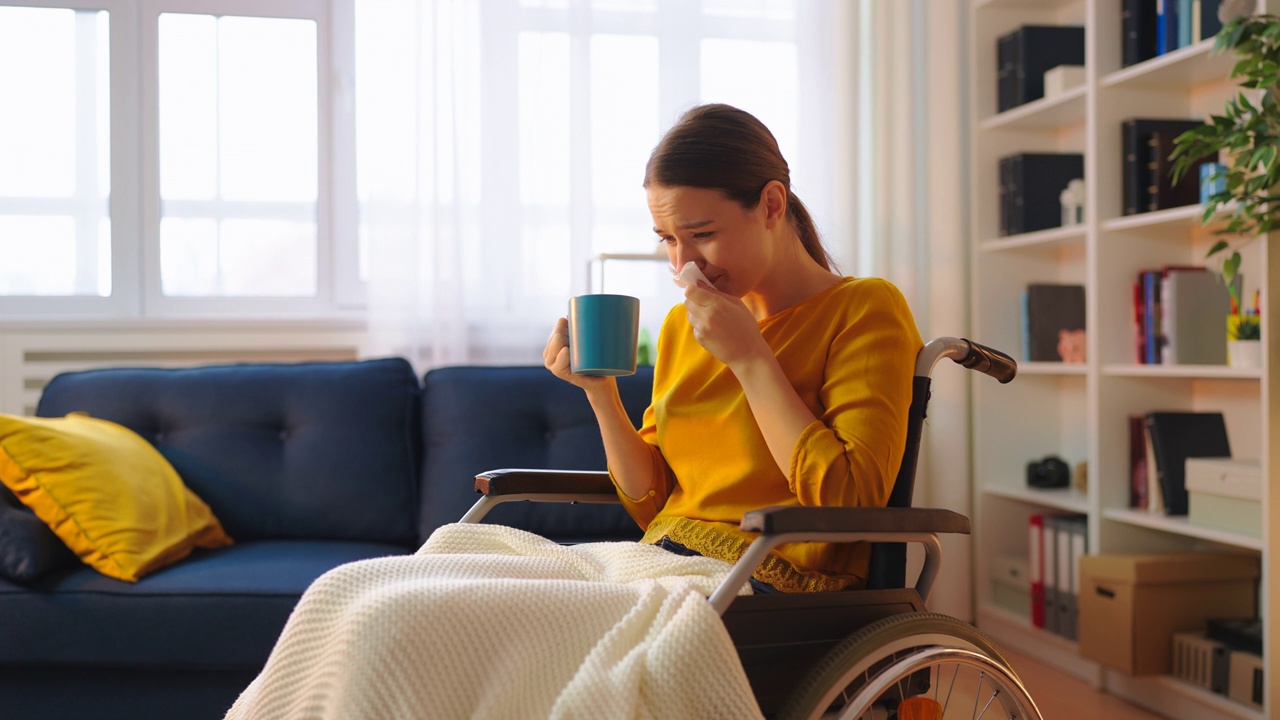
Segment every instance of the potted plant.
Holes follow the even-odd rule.
[[[1224,24],[1215,37],[1213,52],[1233,52],[1238,58],[1230,77],[1238,80],[1241,90],[1226,102],[1223,113],[1212,115],[1205,125],[1180,135],[1175,141],[1173,177],[1175,183],[1204,157],[1226,154],[1227,163],[1217,166],[1212,180],[1217,180],[1217,190],[1204,198],[1203,222],[1207,225],[1221,214],[1214,232],[1220,236],[1206,254],[1206,258],[1228,251],[1220,270],[1232,299],[1231,335],[1259,327],[1257,314],[1248,322],[1240,297],[1241,285],[1236,281],[1241,261],[1239,246],[1280,226],[1280,103],[1280,16],[1268,14],[1253,15],[1254,0],[1224,0],[1218,12]]]

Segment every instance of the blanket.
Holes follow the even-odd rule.
[[[339,566],[317,579],[301,598],[260,675],[244,690],[226,719],[329,718],[339,720],[412,718],[581,719],[762,718],[726,629],[705,599],[731,567],[715,559],[679,556],[649,545],[618,542],[563,546],[528,532],[498,525],[456,524],[438,528],[415,555],[367,560]]]

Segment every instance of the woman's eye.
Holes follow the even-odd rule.
[[[711,237],[715,233],[712,231],[702,232],[692,234],[693,239],[705,239]]]

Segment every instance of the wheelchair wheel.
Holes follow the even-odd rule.
[[[894,615],[865,627],[833,648],[814,668],[778,715],[776,720],[949,718],[954,717],[1011,720],[1041,720],[1041,716],[1018,676],[993,642],[973,626],[946,615],[925,612]]]

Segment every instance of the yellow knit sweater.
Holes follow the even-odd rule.
[[[744,512],[772,505],[847,506],[885,506],[904,452],[914,359],[922,343],[907,304],[895,286],[879,278],[846,278],[798,305],[759,321],[760,330],[796,391],[817,419],[803,431],[793,450],[788,474],[782,474],[767,446],[735,375],[696,342],[682,304],[671,309],[664,322],[658,341],[652,404],[646,411],[640,434],[653,448],[655,467],[669,469],[666,479],[642,499],[621,497],[630,514],[646,530],[644,541],[652,543],[665,536],[704,555],[734,563],[754,536],[737,530]],[[860,544],[797,543],[780,546],[755,576],[785,592],[830,590],[863,583],[867,570],[868,546]]]

